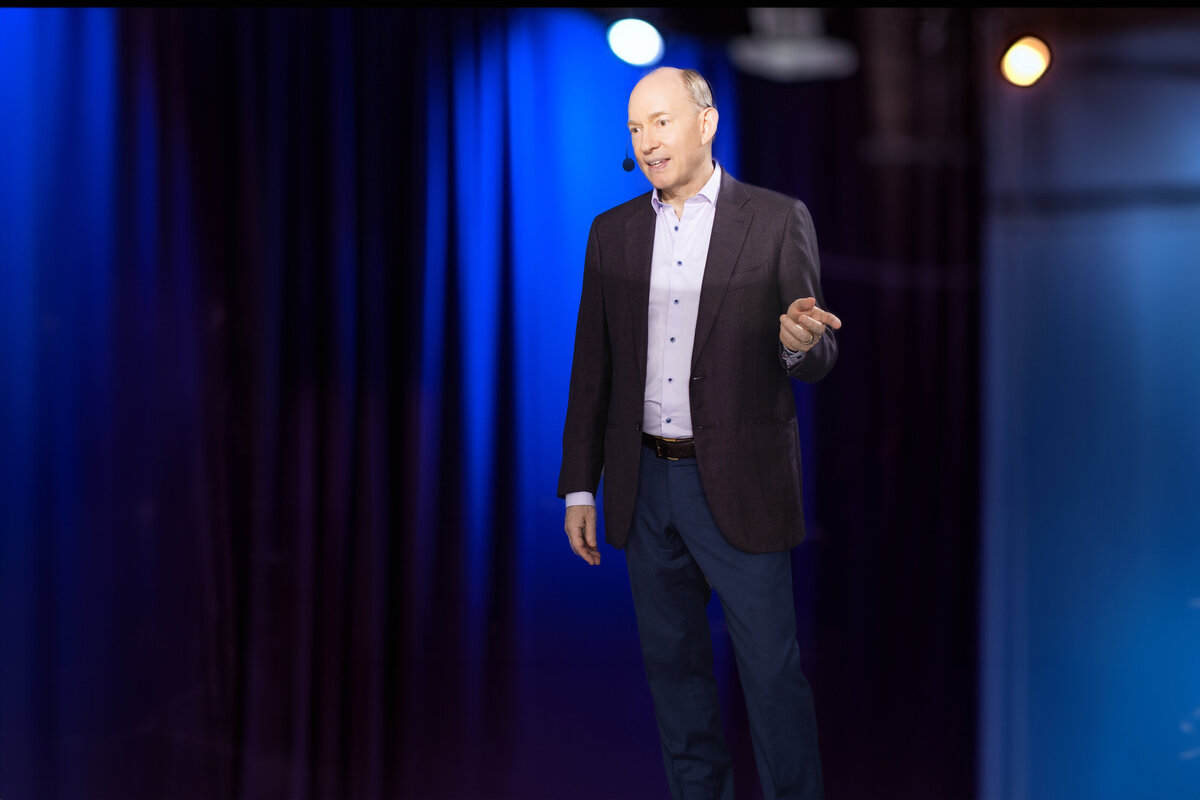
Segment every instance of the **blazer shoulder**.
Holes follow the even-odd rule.
[[[625,221],[641,213],[652,214],[651,195],[649,191],[607,210],[596,216],[593,222],[594,226],[602,228],[613,225],[623,225]]]
[[[803,202],[797,198],[772,190],[750,184],[740,183],[740,187],[745,190],[748,204],[771,211],[776,211],[780,213],[788,213],[793,208],[798,206],[807,212],[807,208]]]

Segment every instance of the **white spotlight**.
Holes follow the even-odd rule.
[[[1032,36],[1026,36],[1014,43],[1003,56],[1001,63],[1001,70],[1005,78],[1015,85],[1023,87],[1030,86],[1040,79],[1049,67],[1051,56],[1048,46],[1042,40]]]
[[[647,22],[637,19],[627,18],[615,22],[608,30],[607,38],[611,49],[620,59],[634,66],[648,66],[657,62],[663,56],[663,39],[657,30]]]

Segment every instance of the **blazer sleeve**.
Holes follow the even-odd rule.
[[[815,297],[818,307],[828,310],[820,285],[820,265],[816,235],[810,214],[804,204],[797,200],[792,204],[782,242],[778,275],[781,308],[785,310],[798,298]],[[837,361],[838,351],[833,329],[827,329],[818,342],[789,370],[783,348],[779,348],[781,365],[790,377],[807,382],[818,381],[826,375]]]
[[[589,234],[577,323],[567,411],[563,435],[563,455],[558,486],[558,497],[565,497],[569,492],[584,491],[596,493],[605,461],[604,446],[612,378],[612,354],[605,309],[602,270],[603,258],[596,220]]]

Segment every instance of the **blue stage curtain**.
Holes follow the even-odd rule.
[[[589,571],[566,548],[555,487],[584,243],[592,215],[647,189],[640,173],[624,174],[626,93],[641,73],[608,54],[601,19],[580,10],[0,10],[0,325],[3,331],[3,533],[0,548],[0,796],[7,798],[391,798],[616,797],[627,786],[663,780],[620,554],[608,550],[602,568]],[[736,113],[729,67],[700,44],[674,38],[670,57],[710,72],[723,112]],[[731,124],[718,138],[718,158],[736,172],[737,129]],[[629,752],[623,771],[599,763]]]

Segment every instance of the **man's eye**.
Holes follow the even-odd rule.
[[[665,127],[668,123],[668,121],[664,119],[658,121],[658,125],[661,127]]]

